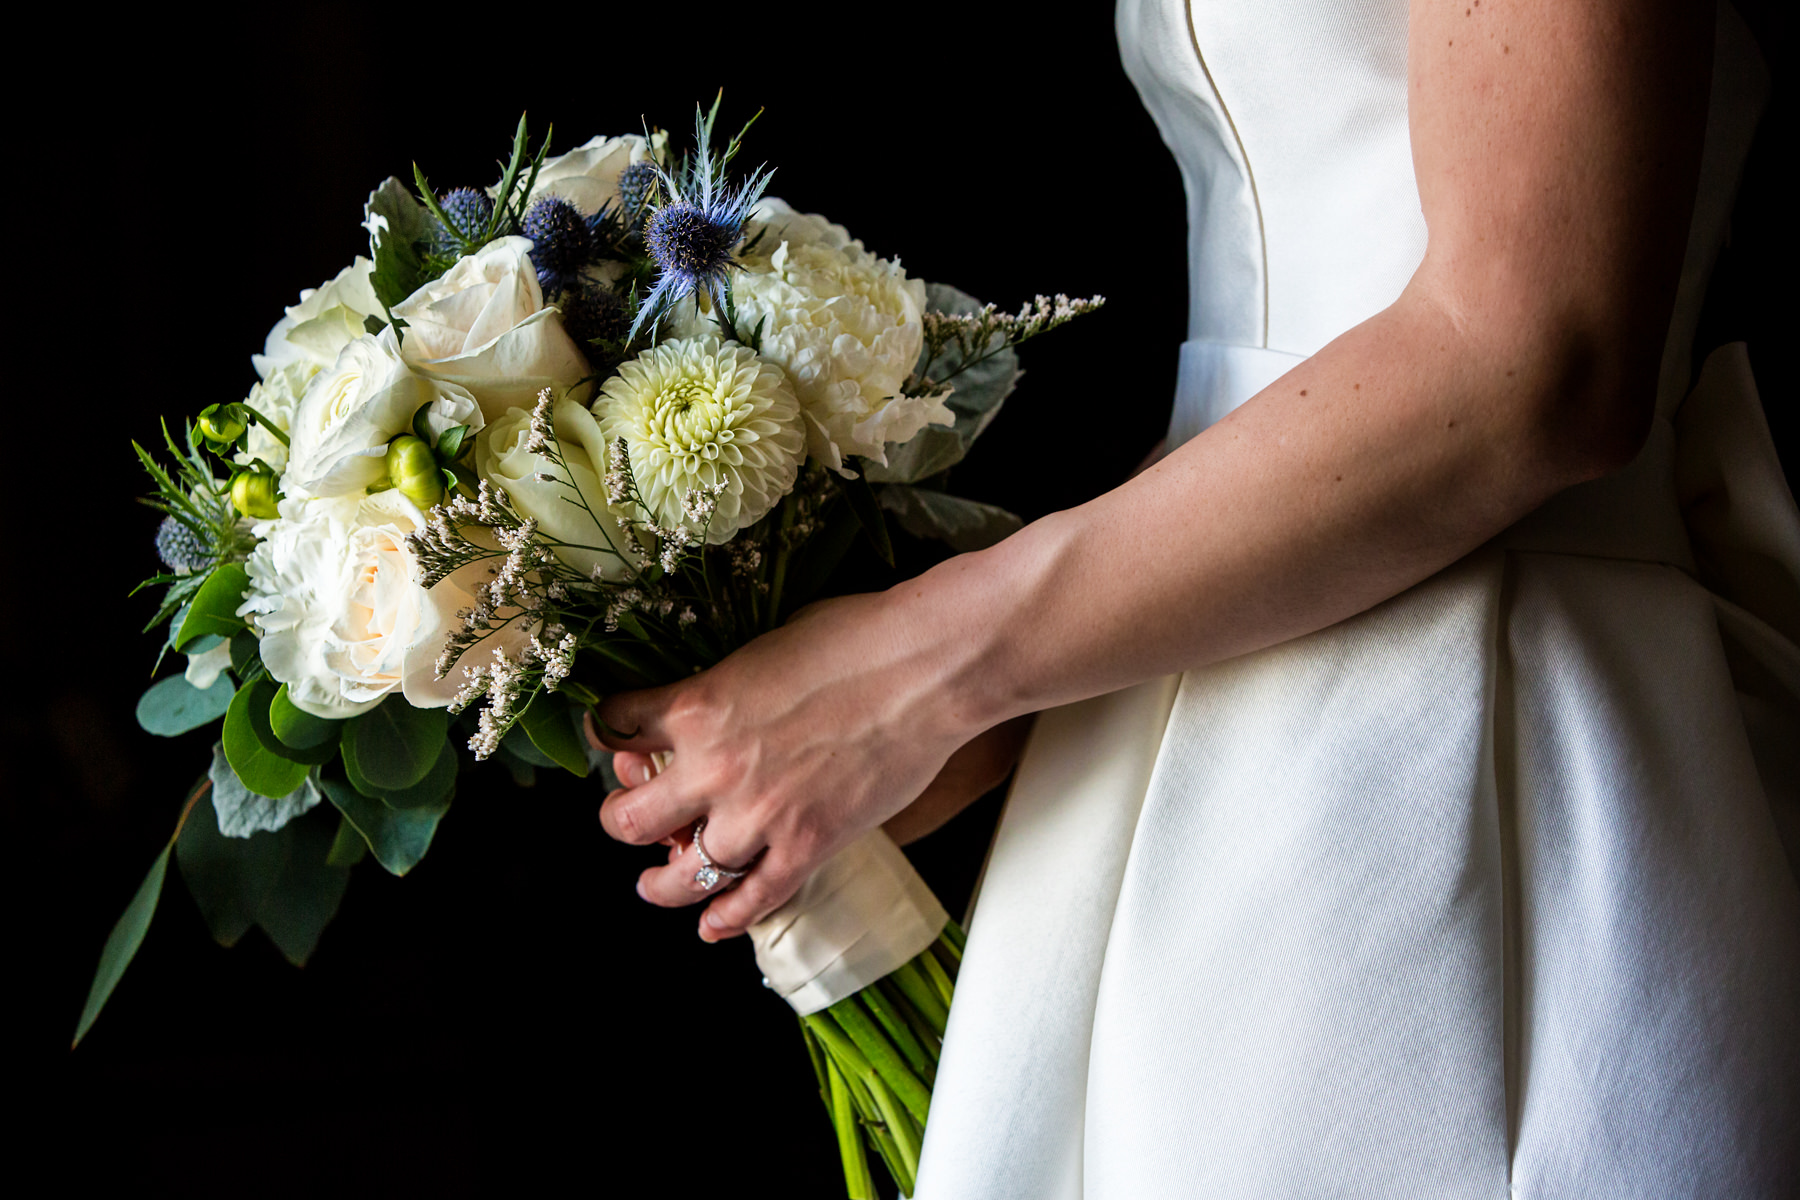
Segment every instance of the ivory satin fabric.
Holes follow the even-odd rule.
[[[1689,356],[1699,307],[1767,81],[1747,33],[1723,10],[1701,188],[1649,444],[1627,472],[1568,492],[1462,562],[1355,619],[1281,646],[1040,716],[983,877],[927,1132],[917,1194],[924,1200],[1144,1200],[1161,1197],[1767,1197],[1800,1195],[1800,825],[1800,521],[1779,469],[1741,345],[1719,350],[1697,375]],[[1116,19],[1125,65],[1180,165],[1190,204],[1190,321],[1170,439],[1184,441],[1399,295],[1426,244],[1407,138],[1404,0],[1120,0]]]

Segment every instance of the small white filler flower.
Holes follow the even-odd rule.
[[[684,521],[683,503],[690,489],[717,490],[717,507],[710,520],[707,541],[720,545],[764,515],[792,488],[805,451],[806,437],[796,396],[784,372],[748,348],[711,337],[670,339],[627,363],[603,387],[592,408],[606,439],[624,441],[637,490],[651,521],[670,528]]]

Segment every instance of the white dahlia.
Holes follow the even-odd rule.
[[[624,365],[604,385],[592,409],[607,440],[623,439],[638,490],[654,521],[669,528],[683,523],[683,503],[690,489],[718,489],[717,506],[709,526],[708,540],[717,545],[766,514],[792,487],[805,451],[805,436],[798,401],[784,373],[746,347],[710,336],[667,340]]]
[[[768,257],[749,256],[734,281],[739,327],[752,330],[762,321],[761,352],[787,370],[808,423],[808,451],[824,465],[848,473],[844,458],[856,454],[886,465],[886,444],[908,442],[928,424],[952,425],[954,418],[941,397],[907,397],[900,390],[916,364],[923,346],[924,283],[908,278],[899,263],[872,256],[842,228],[773,200],[762,203],[757,222]]]

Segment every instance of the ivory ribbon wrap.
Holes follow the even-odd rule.
[[[888,975],[928,947],[946,926],[950,917],[897,845],[879,828],[864,834],[818,869],[787,903],[749,931],[766,984],[783,997],[802,1016],[815,1013]]]

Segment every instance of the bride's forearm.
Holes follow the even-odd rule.
[[[1448,310],[1427,296],[1412,295],[1342,337],[1211,429],[1120,488],[1078,508],[1046,517],[990,551],[959,557],[888,594],[889,611],[899,637],[933,660],[931,670],[952,700],[939,713],[971,732],[1016,715],[1241,654],[1319,629],[1362,611],[1455,561],[1566,486],[1628,461],[1637,444],[1643,412],[1617,414],[1603,399],[1619,392],[1647,393],[1643,355],[1612,355],[1610,364],[1552,338],[1479,339],[1460,332]]]

